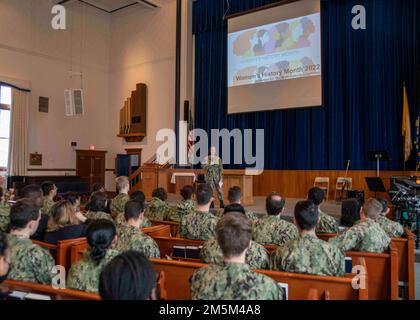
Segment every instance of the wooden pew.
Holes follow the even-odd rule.
[[[83,259],[83,255],[88,245],[86,240],[85,242],[80,242],[75,244],[71,247],[71,251],[70,256],[71,264],[73,264],[78,261],[82,259]]]
[[[404,290],[402,295],[403,299],[415,300],[415,274],[414,265],[415,261],[414,246],[414,236],[411,231],[407,228],[404,229],[406,237],[402,238],[392,238],[392,243],[398,251],[398,271],[399,273],[398,280],[403,283]]]
[[[74,238],[76,239],[61,240],[55,245],[39,241],[33,240],[32,242],[39,245],[44,248],[50,251],[54,258],[57,265],[65,266],[66,271],[68,271],[71,265],[71,250],[72,246],[78,243],[82,242],[86,242],[86,238]]]
[[[172,237],[179,237],[179,232],[180,226],[179,222],[171,221],[170,221],[151,220],[150,220],[153,225],[167,225],[170,227],[171,231],[171,233],[170,231]]]
[[[27,282],[17,281],[11,280],[7,280],[0,284],[0,289],[7,292],[16,291],[28,293],[38,294],[48,296],[53,300],[100,300],[99,295],[76,290],[68,289],[55,289],[49,285],[44,285]]]
[[[394,300],[398,299],[398,253],[392,241],[387,252],[379,254],[375,253],[360,252],[352,251],[346,252],[346,257],[351,257],[353,260],[353,266],[355,266],[355,261],[360,258],[364,258],[366,263],[367,270],[369,274],[369,299],[374,300]],[[278,247],[274,245],[266,245],[265,247],[270,254]]]
[[[330,240],[329,239],[334,237],[338,235],[337,234],[321,233],[317,233],[316,236],[320,239],[326,241]]]
[[[306,275],[282,272],[261,270],[255,271],[270,276],[276,281],[289,284],[289,300],[322,299],[328,298],[331,299],[357,299],[364,300],[368,298],[368,285],[365,289],[357,290],[353,289],[352,284],[352,277],[355,275],[348,275],[342,278],[338,277],[330,277]],[[174,261],[158,259],[151,259],[157,272],[164,271],[166,276],[166,287],[169,300],[191,300],[189,279],[194,272],[199,268],[207,266],[207,264],[194,262]]]
[[[162,225],[154,225],[156,226],[142,228],[141,231],[146,234],[153,238],[156,237],[171,237],[171,229],[169,225],[165,225],[161,224]]]
[[[399,238],[391,238],[391,242],[397,251],[398,267],[398,281],[404,283],[404,291],[402,296],[404,299],[415,300],[415,281],[414,274],[415,276],[414,263],[414,237],[412,233],[408,228],[404,228],[405,233],[407,237]],[[327,241],[333,237],[337,234],[316,234],[321,239]]]
[[[159,247],[161,257],[172,257],[173,246],[189,246],[198,247],[203,245],[204,241],[200,240],[192,240],[184,238],[178,238],[166,237],[154,236],[153,239],[155,240]],[[87,246],[87,242],[83,241],[72,246],[71,251],[71,264],[79,260],[83,257],[83,253]],[[174,257],[174,259],[179,259],[175,257]],[[185,260],[180,258],[179,258],[180,260]]]
[[[192,240],[184,238],[159,237],[153,237],[159,247],[161,257],[165,257],[167,256],[172,257],[172,253],[174,245],[175,246],[188,246],[197,247],[202,246],[205,241],[201,240]],[[174,257],[174,259],[178,259],[176,258]]]
[[[159,296],[160,300],[168,300],[167,281],[166,273],[162,270],[163,271],[157,271],[157,289]],[[87,242],[80,242],[78,243],[73,245],[71,249],[71,264],[75,263],[83,258],[83,254],[87,247]]]
[[[350,251],[346,253],[346,257],[350,257],[354,260],[360,258],[364,258],[366,263],[367,271],[369,274],[368,280],[369,288],[369,300],[398,300],[398,254],[395,246],[391,243],[387,252],[381,253],[373,253]],[[353,267],[355,264],[353,261]]]

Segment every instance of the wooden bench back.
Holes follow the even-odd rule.
[[[414,258],[414,237],[411,231],[407,228],[404,229],[406,237],[402,238],[391,238],[391,242],[397,252],[398,276],[398,281],[406,283],[408,288],[408,299],[413,300],[415,299]],[[335,234],[316,234],[321,239],[327,241],[331,238],[337,235]],[[374,292],[374,290],[370,292]]]
[[[157,244],[160,250],[160,256],[163,257],[169,256],[170,258],[172,255],[173,247],[176,246],[189,246],[198,247],[203,245],[204,241],[202,240],[192,240],[184,238],[159,237],[153,237]]]
[[[319,239],[326,241],[330,240],[329,239],[334,237],[338,235],[337,234],[323,233],[318,233],[316,234]]]
[[[364,258],[366,263],[367,271],[369,274],[368,278],[369,290],[369,300],[398,300],[398,254],[396,249],[391,242],[388,252],[377,254],[379,253],[373,253],[350,251],[346,253],[346,257],[352,257],[354,262],[356,258]],[[353,267],[355,264],[353,261]]]
[[[274,271],[258,270],[257,272],[267,275],[279,282],[286,283],[289,285],[289,300],[321,299],[358,299],[362,300],[368,298],[368,287],[363,290],[355,290],[352,286],[352,279],[353,275],[341,278],[339,277],[330,277],[306,275]],[[166,287],[169,300],[187,300],[191,299],[189,278],[199,268],[207,266],[207,264],[192,262],[176,261],[157,259],[151,259],[157,272],[165,271],[166,279]]]
[[[180,226],[179,222],[171,221],[164,221],[154,220],[150,220],[153,225],[167,225],[170,227],[171,231],[171,233],[170,231],[172,237],[179,237],[179,230]]]
[[[148,235],[153,238],[156,237],[171,237],[171,229],[169,225],[165,225],[161,224],[162,225],[154,225],[156,226],[142,228],[142,232]]]
[[[73,264],[82,259],[83,259],[83,256],[84,252],[88,246],[87,241],[83,241],[85,242],[80,242],[75,244],[71,247],[71,251],[70,256],[71,264]]]
[[[415,274],[414,265],[415,261],[414,246],[414,235],[408,228],[404,228],[405,233],[406,237],[402,238],[392,238],[392,243],[398,251],[398,263],[399,277],[399,281],[403,282],[407,285],[408,289],[408,299],[415,300]]]
[[[54,258],[57,265],[63,266],[68,271],[71,265],[71,250],[74,245],[82,242],[86,242],[86,238],[74,238],[76,239],[61,240],[55,245],[39,241],[32,240],[32,242],[39,245],[44,248],[50,251]]]
[[[262,270],[257,270],[256,272],[269,276],[278,283],[286,283],[288,286],[288,299],[291,300],[368,300],[368,282],[365,288],[358,289],[354,289],[352,285],[352,280],[355,275],[353,274],[348,274],[344,277],[321,276],[301,274],[285,272]],[[365,266],[364,258],[360,258],[357,263]]]
[[[53,300],[100,300],[99,295],[76,290],[68,289],[55,289],[49,285],[44,285],[27,282],[18,281],[10,280],[5,280],[0,286],[3,290],[10,291],[8,292],[15,291],[37,294],[49,296]]]

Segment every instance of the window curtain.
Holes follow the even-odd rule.
[[[23,176],[27,175],[27,170],[29,158],[28,153],[28,136],[29,114],[29,106],[30,92],[23,91],[13,88],[12,91],[11,124],[11,129],[9,145],[8,176]]]

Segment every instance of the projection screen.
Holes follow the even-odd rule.
[[[322,106],[321,43],[320,0],[302,0],[236,16],[228,17],[228,42],[227,46],[228,54],[228,113],[238,113],[280,109]]]

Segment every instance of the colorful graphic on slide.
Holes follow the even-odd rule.
[[[318,13],[254,28],[228,34],[228,87],[273,81],[320,75],[321,71],[320,36],[320,15]]]

